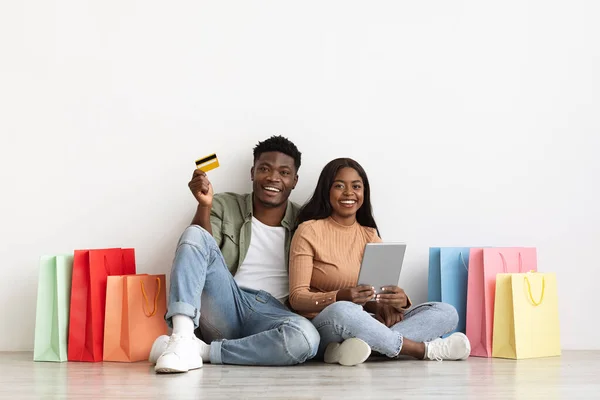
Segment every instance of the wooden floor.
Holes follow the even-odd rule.
[[[64,398],[83,399],[271,399],[409,399],[434,398],[481,399],[600,399],[600,351],[564,352],[563,357],[517,361],[473,358],[465,362],[446,362],[377,359],[356,367],[345,367],[314,362],[292,367],[249,367],[206,365],[202,369],[179,375],[156,375],[148,363],[121,364],[117,363],[48,363],[32,362],[32,353],[0,353],[0,399],[60,399]]]

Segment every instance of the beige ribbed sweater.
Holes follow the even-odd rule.
[[[381,242],[375,229],[362,226],[357,223],[350,226],[339,225],[330,217],[322,220],[311,220],[303,223],[298,227],[291,244],[289,269],[290,279],[290,304],[299,314],[311,319],[327,306],[335,302],[337,293],[340,289],[357,285],[361,263],[366,243]]]

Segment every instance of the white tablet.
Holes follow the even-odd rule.
[[[398,243],[368,243],[365,248],[358,281],[358,285],[371,285],[375,288],[376,293],[381,293],[381,287],[392,285],[398,286],[402,266],[406,248],[406,244]]]

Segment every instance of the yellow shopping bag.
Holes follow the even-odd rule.
[[[532,273],[497,274],[496,284],[492,357],[517,359],[556,356],[561,355],[560,340],[556,275],[552,273]]]

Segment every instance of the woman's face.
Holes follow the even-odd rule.
[[[364,196],[364,184],[362,179],[355,169],[348,167],[344,167],[339,170],[330,189],[330,203],[332,207],[332,217],[339,222],[345,221],[350,224],[354,222],[356,217],[356,213],[363,204]]]

